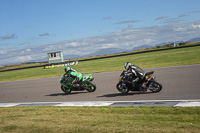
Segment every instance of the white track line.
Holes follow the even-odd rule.
[[[115,102],[108,102],[100,101],[98,102],[65,102],[54,106],[109,106]]]
[[[175,107],[200,107],[200,102],[181,102],[177,104],[176,103]]]
[[[113,106],[111,105],[120,106],[156,106],[165,106],[182,107],[200,107],[200,99],[195,99],[197,100],[150,100],[132,101],[94,101],[70,102],[33,102],[15,103],[0,103],[0,107],[5,107],[22,106],[95,106],[93,107],[100,106]]]

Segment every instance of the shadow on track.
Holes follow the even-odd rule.
[[[114,97],[125,96],[138,95],[150,94],[154,92],[138,92],[130,93],[130,92],[126,94],[118,93],[110,94],[106,94],[101,96],[97,96],[97,98],[106,97]]]
[[[60,96],[73,95],[85,93],[89,93],[87,92],[72,92],[68,94],[64,93],[57,93],[45,95],[46,96]]]

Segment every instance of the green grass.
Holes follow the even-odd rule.
[[[3,133],[7,132],[12,133],[19,133],[23,132],[30,133],[39,133],[37,132],[47,133],[64,132],[62,133],[71,132],[76,133],[93,132],[97,133],[101,132],[105,133],[116,132],[122,133],[126,132],[145,133],[168,133],[175,132],[186,133],[191,132],[196,133],[200,131],[200,108],[190,107],[192,108],[170,107],[65,107],[45,106],[43,107],[20,107],[4,108],[0,108],[0,132]]]
[[[187,48],[175,49],[170,50],[153,52],[140,54],[131,55],[112,58],[101,59],[88,61],[80,62],[80,65],[75,66],[71,66],[75,69],[83,74],[88,73],[106,72],[109,71],[120,71],[124,69],[123,64],[128,61],[141,67],[142,68],[148,68],[163,67],[172,66],[185,65],[196,64],[200,64],[200,46],[196,46],[198,47],[191,47]],[[64,71],[64,67],[58,68],[47,69],[43,69],[43,67],[38,67],[40,68],[34,68],[19,70],[10,71],[4,72],[0,72],[0,82],[17,80],[21,80],[39,78],[44,78],[48,77],[61,76]]]
[[[38,106],[34,107],[12,107],[4,108],[0,107],[0,133],[23,133],[21,132],[29,133],[52,133],[56,132],[63,133],[71,132],[76,133],[98,132],[108,133],[112,132],[121,133],[127,132],[142,133],[170,133],[174,132],[181,133],[198,133],[200,130],[200,108],[198,107],[185,108],[177,107],[105,107],[64,107],[46,106],[42,107]],[[147,68],[173,66],[196,64],[200,64],[200,46],[197,47],[185,48],[141,54],[133,55],[111,58],[80,62],[80,65],[72,66],[74,68],[83,73],[89,73],[111,71],[119,71],[124,69],[123,64],[128,61],[141,67],[142,68]],[[4,72],[0,72],[0,82],[7,81],[29,79],[59,76],[64,72],[62,68],[45,69],[41,68],[34,68]]]

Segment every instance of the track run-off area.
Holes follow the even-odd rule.
[[[154,75],[157,81],[161,83],[163,87],[162,91],[158,93],[152,93],[148,91],[144,93],[138,92],[131,92],[131,91],[127,94],[122,94],[117,91],[116,87],[121,71],[109,72],[97,73],[93,73],[94,81],[97,87],[96,91],[91,93],[84,91],[72,91],[71,94],[66,94],[61,91],[59,81],[60,77],[56,77],[37,79],[4,82],[0,82],[0,107],[21,106],[86,106],[200,106],[200,64],[196,64],[194,65],[177,66],[156,68],[144,69],[147,73],[149,71],[154,71]]]

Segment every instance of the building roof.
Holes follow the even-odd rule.
[[[61,52],[62,54],[62,51],[59,51],[55,52],[51,52],[46,54],[56,53],[60,53]]]

